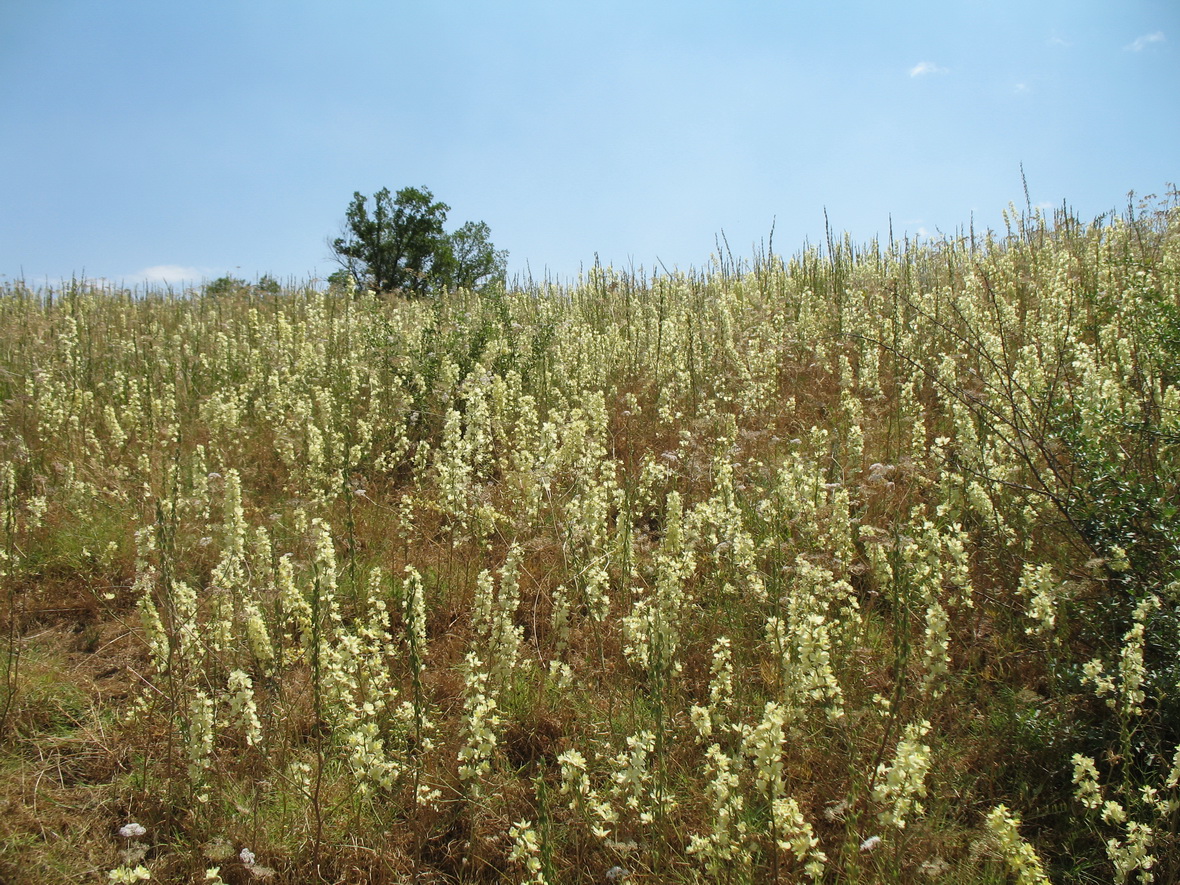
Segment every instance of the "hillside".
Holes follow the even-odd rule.
[[[574,285],[533,284],[412,301],[309,288],[179,293],[9,286],[0,292],[0,624],[0,881],[537,882],[1118,882],[1180,879],[1180,210],[1173,196],[1110,219],[1015,215],[1003,234],[804,250],[793,258],[716,256],[705,271],[646,276],[595,266]]]

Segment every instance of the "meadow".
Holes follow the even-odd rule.
[[[1097,220],[1010,209],[1004,231],[862,245],[836,238],[787,258],[769,253],[738,261],[722,247],[703,270],[649,274],[594,265],[572,284],[530,283],[416,300],[302,286],[176,292],[8,283],[0,291],[0,873],[3,883],[132,882],[910,883],[1175,882],[1180,876],[1180,207],[1175,192]]]

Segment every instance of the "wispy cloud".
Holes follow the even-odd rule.
[[[1157,31],[1152,33],[1140,36],[1130,44],[1124,48],[1130,51],[1137,52],[1141,51],[1151,44],[1165,42],[1165,34],[1161,31]]]
[[[147,284],[179,284],[189,282],[198,282],[208,276],[208,271],[202,268],[167,264],[148,267],[130,275],[129,282]]]
[[[933,74],[947,73],[947,69],[929,61],[922,61],[909,70],[909,75],[911,78]]]

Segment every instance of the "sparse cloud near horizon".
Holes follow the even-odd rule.
[[[1124,48],[1130,51],[1137,52],[1141,51],[1151,44],[1165,42],[1166,38],[1162,31],[1157,31],[1139,37]]]
[[[209,276],[208,270],[196,267],[166,264],[147,267],[130,275],[127,279],[128,283],[158,284],[178,284],[188,282],[198,282]]]
[[[933,74],[948,73],[947,69],[929,61],[923,61],[909,69],[909,75],[911,78]]]

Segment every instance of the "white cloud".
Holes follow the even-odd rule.
[[[922,61],[909,70],[909,75],[911,78],[931,74],[942,73],[946,73],[947,69],[940,66],[932,62]]]
[[[1126,47],[1125,49],[1136,52],[1140,52],[1150,44],[1155,43],[1165,42],[1165,35],[1161,30],[1150,34],[1143,35],[1139,37]]]
[[[130,275],[129,282],[147,284],[171,284],[194,283],[199,282],[208,276],[208,271],[202,268],[176,265],[155,265],[141,270]]]

